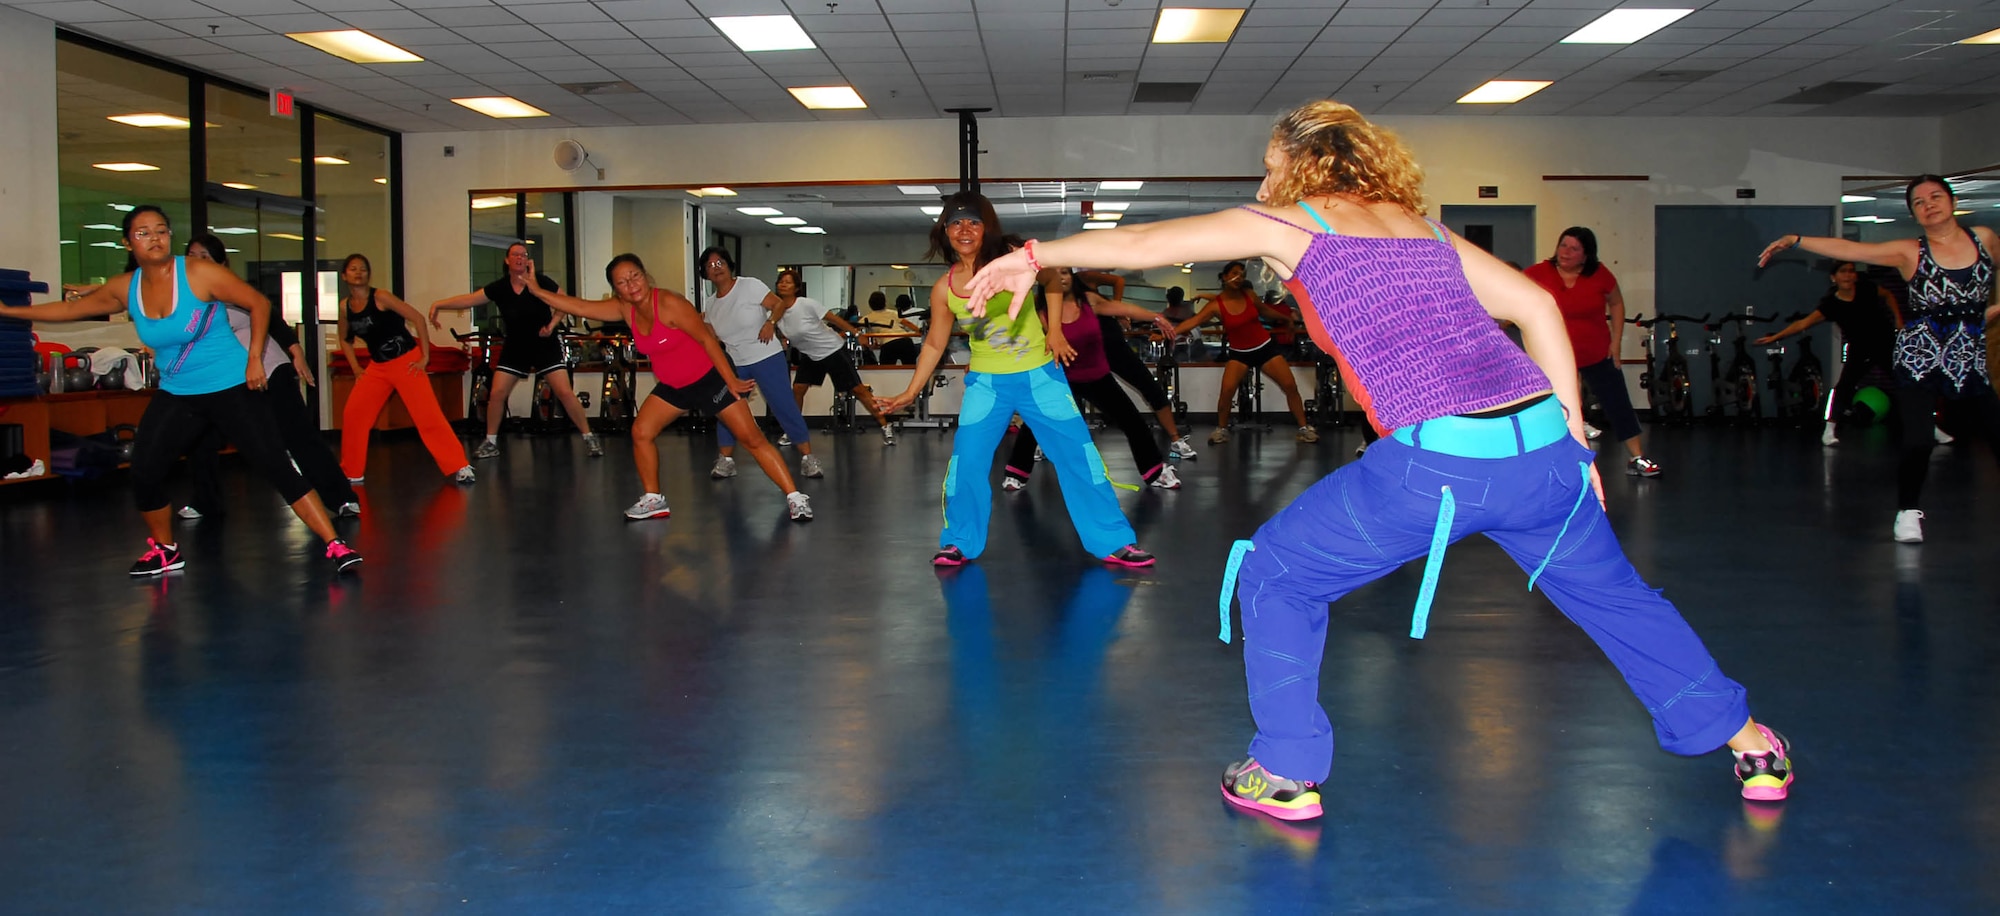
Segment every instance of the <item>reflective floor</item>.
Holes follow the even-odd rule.
[[[1120,495],[1160,569],[1112,573],[1081,554],[1049,471],[1000,502],[988,555],[956,574],[931,569],[949,434],[910,432],[892,449],[872,435],[822,435],[811,525],[786,522],[781,494],[748,464],[735,480],[709,481],[712,439],[669,434],[660,440],[671,520],[627,524],[619,514],[638,495],[628,451],[588,460],[576,439],[511,439],[468,490],[440,481],[415,439],[385,437],[372,458],[363,518],[342,523],[369,558],[360,577],[336,581],[269,491],[229,467],[230,515],[181,526],[187,570],[161,582],[127,580],[143,537],[122,482],[8,488],[0,497],[0,908],[15,912],[1438,913],[1992,912],[2000,908],[2000,565],[1990,536],[2000,477],[1981,448],[1944,449],[1932,480],[1928,545],[1892,545],[1893,457],[1877,433],[1826,453],[1806,436],[1773,430],[1653,430],[1665,478],[1634,481],[1605,459],[1614,521],[1639,569],[1679,605],[1762,716],[1794,739],[1799,776],[1791,802],[1755,809],[1739,800],[1726,754],[1680,759],[1657,750],[1647,717],[1593,646],[1481,539],[1451,550],[1427,640],[1406,637],[1420,566],[1372,584],[1336,607],[1322,689],[1340,741],[1322,823],[1287,826],[1227,809],[1215,781],[1250,738],[1239,652],[1216,641],[1216,590],[1229,543],[1353,453],[1352,429],[1305,447],[1281,430],[1211,447],[1183,467],[1185,490]],[[1122,446],[1103,441],[1115,477],[1132,477]]]

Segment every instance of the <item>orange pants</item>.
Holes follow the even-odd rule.
[[[399,394],[423,441],[442,473],[451,474],[469,464],[463,445],[444,416],[426,372],[413,370],[421,356],[421,349],[391,360],[372,362],[357,378],[344,407],[342,424],[341,465],[346,476],[353,479],[364,476],[371,428],[392,393]]]

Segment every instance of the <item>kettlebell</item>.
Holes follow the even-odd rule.
[[[132,457],[136,441],[137,426],[130,424],[118,424],[106,430],[117,443],[120,463],[129,463]]]
[[[67,391],[85,391],[94,387],[96,380],[89,366],[89,353],[80,351],[62,355],[61,371],[63,375],[63,388]]]

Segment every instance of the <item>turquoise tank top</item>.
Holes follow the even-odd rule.
[[[128,296],[128,311],[141,341],[155,352],[162,390],[178,395],[196,395],[213,393],[244,384],[249,355],[231,330],[222,304],[199,301],[186,280],[185,257],[174,258],[174,309],[163,319],[148,318],[143,307],[142,281],[138,271],[132,272]]]

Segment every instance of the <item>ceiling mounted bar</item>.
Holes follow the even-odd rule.
[[[959,124],[960,180],[959,190],[975,192],[979,191],[978,158],[980,154],[976,114],[992,111],[992,108],[954,108],[947,111],[958,115]]]

